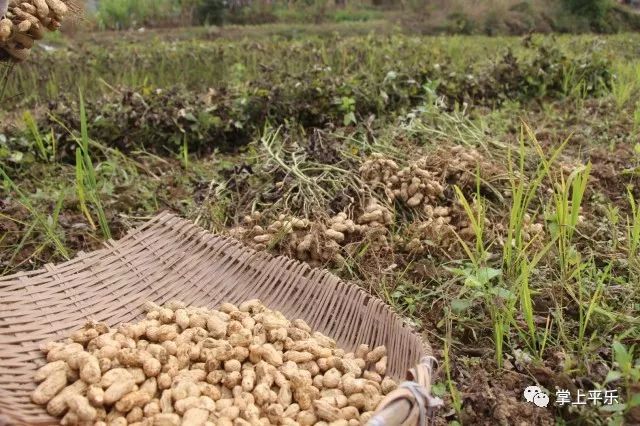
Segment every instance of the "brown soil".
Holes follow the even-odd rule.
[[[461,418],[463,424],[484,425],[516,425],[520,426],[537,425],[555,425],[552,409],[546,408],[539,408],[523,399],[522,393],[524,389],[534,383],[530,376],[511,371],[497,371],[484,365],[476,365],[466,370],[461,370],[459,375],[464,376],[459,382],[464,383],[460,390],[463,403]]]

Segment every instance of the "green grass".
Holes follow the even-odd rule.
[[[640,276],[638,273],[640,272],[640,223],[640,209],[631,190],[628,190],[628,198],[631,211],[629,216],[627,218],[627,249],[629,266],[635,274],[636,276]]]
[[[634,61],[629,63],[618,63],[615,72],[616,77],[613,81],[611,91],[615,100],[616,108],[623,109],[633,96],[634,92],[638,90],[638,83],[640,76],[640,65]]]
[[[45,244],[53,247],[56,253],[65,259],[69,259],[69,252],[60,236],[58,226],[58,219],[62,206],[63,192],[56,205],[51,215],[47,216],[43,214],[35,207],[30,199],[8,175],[1,167],[0,172],[3,178],[3,185],[18,195],[18,201],[29,213],[33,222],[24,235],[23,240],[16,246],[11,259],[13,259],[24,243],[25,240],[29,238],[36,227],[45,235],[46,239]],[[42,245],[38,250],[42,250]]]
[[[226,7],[224,2],[213,0],[189,1],[165,0],[152,2],[145,0],[105,0],[98,3],[97,12],[88,16],[88,20],[101,29],[118,30],[135,29],[139,27],[156,28],[176,25],[231,24],[256,25],[273,23],[292,24],[329,22],[340,23],[345,22],[352,23],[379,20],[394,14],[363,4],[354,3],[342,9],[319,2],[282,4],[278,3],[268,4],[254,4],[232,9]]]
[[[45,161],[49,159],[49,154],[45,146],[44,141],[37,124],[35,120],[29,111],[25,111],[23,115],[23,119],[27,128],[30,133],[41,159],[45,160]],[[55,147],[52,151],[51,155],[55,157]]]
[[[79,146],[76,150],[76,189],[82,210],[91,225],[95,228],[94,224],[86,204],[86,199],[90,200],[95,208],[100,228],[105,239],[111,239],[111,234],[105,212],[99,197],[98,184],[96,177],[96,173],[90,156],[89,147],[89,138],[87,128],[87,119],[82,94],[80,94],[80,114],[81,138],[77,141]]]

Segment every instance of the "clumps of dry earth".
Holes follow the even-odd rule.
[[[534,425],[543,426],[550,426],[556,424],[555,420],[551,411],[538,408],[534,405],[527,402],[522,398],[522,390],[531,385],[531,379],[528,375],[512,371],[488,372],[485,365],[470,365],[467,372],[460,368],[459,375],[460,390],[464,398],[464,408],[460,414],[460,418],[464,424],[487,424],[505,426],[515,425],[520,426]]]
[[[387,354],[384,345],[372,349],[361,344],[353,354],[338,348],[334,340],[311,329],[302,319],[290,320],[277,311],[270,310],[257,300],[251,300],[236,306],[226,302],[217,310],[187,306],[180,302],[171,302],[163,307],[147,302],[145,319],[137,323],[123,323],[113,329],[102,323],[89,322],[84,328],[73,333],[66,342],[50,342],[43,347],[48,362],[35,373],[35,380],[40,383],[32,395],[33,402],[45,406],[50,415],[61,418],[61,425],[93,424],[97,426],[116,425],[144,426],[211,425],[318,425],[355,426],[365,423],[372,415],[382,398],[398,386],[387,374]]]
[[[4,50],[15,60],[22,61],[28,58],[35,41],[43,38],[46,30],[51,31],[58,30],[69,11],[68,1],[56,0],[10,0],[6,14],[0,19],[0,50]]]

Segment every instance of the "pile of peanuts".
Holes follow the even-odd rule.
[[[244,218],[243,225],[231,229],[230,235],[240,240],[244,241],[257,250],[263,250],[269,247],[276,247],[302,261],[306,261],[312,265],[319,265],[332,261],[340,261],[342,257],[340,253],[342,247],[356,237],[360,237],[372,230],[381,229],[392,222],[392,214],[387,208],[372,200],[356,221],[350,219],[346,213],[341,212],[325,221],[314,222],[304,219],[280,215],[277,220],[265,227],[260,225],[263,220],[262,215],[258,212]]]
[[[361,176],[367,183],[385,185],[390,181],[391,177],[396,175],[400,168],[398,164],[394,160],[387,158],[382,154],[378,153],[374,153],[371,157],[363,163],[359,170]]]
[[[464,241],[469,242],[474,240],[475,234],[465,213],[459,204],[455,203],[452,207],[442,206],[425,208],[425,219],[411,223],[404,231],[402,236],[398,242],[404,251],[414,254],[426,254],[438,251],[451,254],[456,253],[462,248],[458,241],[458,237]]]
[[[175,426],[180,425],[318,425],[353,426],[366,423],[384,396],[396,388],[395,381],[386,376],[387,364],[386,347],[371,348],[361,344],[354,353],[346,353],[330,338],[312,330],[302,319],[288,320],[280,312],[269,310],[258,300],[249,300],[237,306],[226,302],[217,310],[187,306],[175,300],[162,307],[147,301],[145,319],[137,323],[123,323],[113,329],[102,323],[89,322],[63,343],[50,342],[43,347],[48,362],[35,373],[35,380],[40,383],[32,395],[32,402],[45,406],[50,415],[61,418],[61,425]]]
[[[289,254],[299,260],[305,261],[313,265],[318,265],[339,258],[340,242],[344,241],[345,233],[338,233],[332,228],[322,223],[291,217],[281,214],[277,219],[267,226],[262,226],[263,218],[261,214],[257,212],[249,216],[245,217],[243,225],[230,229],[230,235],[245,242],[256,250],[264,250],[268,247],[276,247],[281,251]]]
[[[44,38],[45,30],[54,31],[59,29],[63,20],[69,11],[67,4],[61,0],[10,0],[6,14],[0,20],[0,49],[4,50],[16,60],[21,61],[27,59],[34,44],[34,40],[38,40]]]
[[[482,176],[489,177],[501,174],[502,172],[496,164],[490,161],[476,149],[460,145],[445,148],[441,149],[428,156],[422,158],[415,164],[421,168],[431,170],[438,170],[442,180],[462,187],[475,187],[478,170]]]
[[[360,174],[363,180],[373,187],[383,188],[386,195],[392,201],[397,200],[412,208],[431,206],[435,208],[444,197],[448,187],[456,185],[462,188],[468,188],[475,189],[478,171],[484,179],[498,178],[505,174],[505,170],[495,163],[481,154],[478,150],[464,146],[457,145],[440,149],[421,157],[402,168],[394,161],[381,154],[375,154],[364,162],[360,168]]]
[[[357,222],[361,225],[371,228],[385,227],[393,222],[393,214],[389,209],[372,199],[364,210],[363,214],[358,217]]]
[[[360,175],[369,185],[383,185],[386,196],[392,201],[399,200],[409,207],[425,209],[437,203],[443,196],[444,188],[436,174],[423,168],[420,160],[401,169],[393,160],[386,159],[381,154],[374,154],[372,158],[365,161],[360,169]]]

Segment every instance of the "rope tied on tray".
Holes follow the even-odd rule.
[[[431,396],[431,379],[433,375],[433,368],[438,361],[431,355],[422,357],[417,366],[408,371],[408,380],[401,383],[397,389],[386,396],[380,404],[376,413],[367,425],[371,426],[402,425],[424,425],[433,424],[433,417],[438,409],[445,403],[440,398]]]

